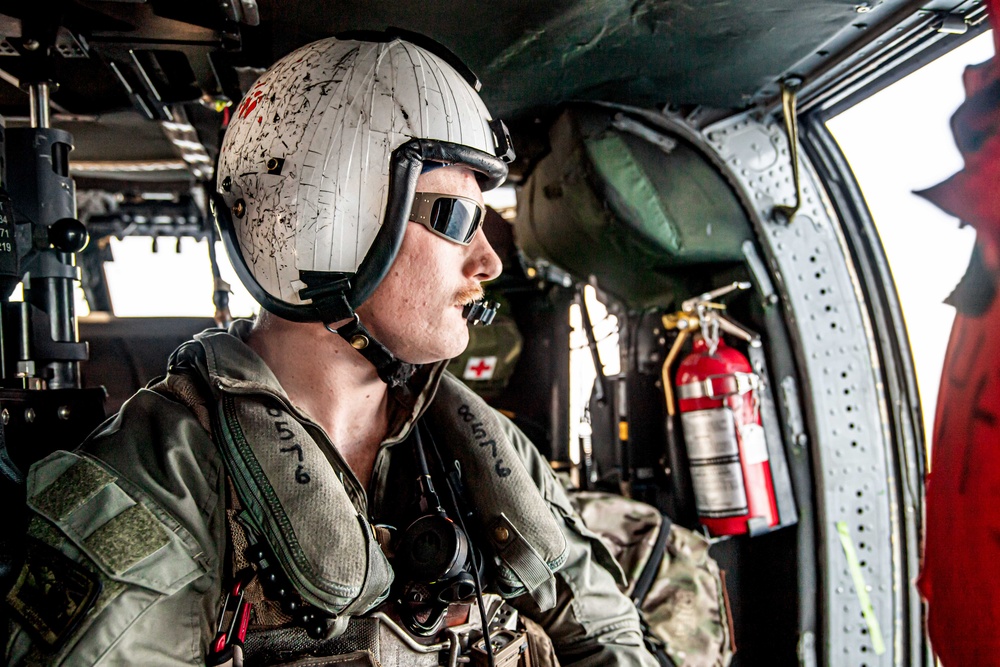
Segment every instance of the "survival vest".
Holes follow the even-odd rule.
[[[394,574],[379,544],[376,530],[353,504],[327,448],[332,446],[318,427],[299,419],[282,397],[248,387],[244,382],[210,374],[205,364],[202,344],[196,340],[179,349],[172,360],[172,374],[151,389],[170,394],[189,405],[202,422],[211,427],[241,509],[238,520],[253,534],[263,537],[284,574],[305,602],[334,619],[364,614],[386,599]],[[542,611],[550,609],[557,603],[555,574],[565,562],[569,547],[560,528],[490,406],[451,375],[445,374],[425,415],[445,460],[457,461],[469,501],[493,549],[501,594],[508,599],[528,593]],[[342,631],[346,624],[338,623],[329,632]]]

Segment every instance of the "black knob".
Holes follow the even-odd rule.
[[[246,556],[251,562],[258,563],[265,558],[265,554],[264,550],[261,546],[257,545],[246,548]]]
[[[281,605],[284,611],[288,614],[294,616],[299,609],[299,605],[298,601],[293,598],[289,598],[281,601]]]
[[[314,640],[320,640],[324,638],[326,634],[326,624],[321,621],[316,622],[316,623],[309,625],[306,629],[308,636]]]
[[[51,245],[62,252],[75,253],[82,251],[87,245],[89,241],[89,236],[83,223],[73,218],[62,218],[51,225],[48,229],[48,235]]]

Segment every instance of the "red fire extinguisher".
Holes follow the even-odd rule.
[[[749,283],[734,283],[683,303],[681,312],[664,317],[664,326],[681,330],[664,364],[663,379],[670,418],[679,411],[699,519],[713,535],[734,535],[751,533],[777,525],[779,519],[765,436],[759,409],[760,379],[744,355],[724,342],[720,330],[742,338],[752,345],[760,345],[757,337],[721,315],[722,305],[710,301],[728,292],[749,287]],[[675,382],[671,383],[669,368],[690,333],[695,334],[692,352],[679,364]],[[673,406],[673,388],[677,393],[677,406]]]

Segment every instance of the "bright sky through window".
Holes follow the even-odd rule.
[[[904,314],[916,368],[927,436],[929,441],[946,346],[955,310],[943,303],[965,271],[976,233],[971,228],[959,229],[958,221],[911,192],[936,184],[962,168],[962,160],[950,132],[949,119],[965,98],[961,75],[966,65],[982,63],[993,55],[992,35],[988,31],[829,121],[828,125],[847,157],[864,194],[886,250]]]

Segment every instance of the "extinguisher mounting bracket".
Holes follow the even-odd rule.
[[[735,281],[735,282],[725,285],[682,302],[681,307],[681,311],[686,312],[695,312],[698,306],[712,302],[719,297],[726,295],[732,292],[745,290],[751,288],[751,283],[744,281]],[[720,309],[724,309],[725,305],[712,303],[711,307]]]

